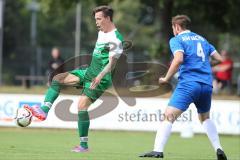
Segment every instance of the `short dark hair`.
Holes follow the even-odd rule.
[[[172,17],[172,25],[173,25],[177,24],[181,26],[182,29],[189,29],[190,23],[191,23],[191,19],[186,15],[179,15]]]
[[[99,6],[93,9],[93,13],[92,13],[94,17],[96,13],[102,11],[104,15],[104,17],[105,17],[109,16],[111,21],[112,21],[113,17],[114,10],[113,12],[113,10],[110,6],[102,5],[103,6]]]

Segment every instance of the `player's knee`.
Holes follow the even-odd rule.
[[[89,108],[88,107],[84,106],[78,106],[78,111],[85,111]]]
[[[53,81],[61,83],[60,82],[60,77],[58,73],[57,76],[56,74],[53,78]]]
[[[209,115],[200,115],[198,116],[201,123],[202,123],[206,120],[210,118]]]
[[[81,96],[79,100],[78,107],[78,111],[81,111],[88,110],[88,109],[91,104],[91,102],[87,96]]]
[[[68,73],[61,73],[59,74],[58,74],[53,77],[53,81],[60,83],[63,83],[64,78],[66,77]]]
[[[165,118],[164,120],[166,120],[173,123],[176,119],[176,118],[173,113],[169,112],[167,112],[164,114]]]

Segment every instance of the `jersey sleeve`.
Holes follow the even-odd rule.
[[[180,41],[180,40],[175,37],[173,37],[170,41],[170,43],[169,41],[171,51],[173,54],[174,56],[175,54],[175,53],[179,51],[184,53],[184,49]]]
[[[120,41],[120,40],[116,38],[117,39],[114,39],[110,42],[109,43],[110,49],[109,53],[109,57],[119,58],[123,52],[123,48],[122,41]]]
[[[216,50],[215,47],[211,44],[209,44],[209,55],[212,56],[215,52],[216,54]]]

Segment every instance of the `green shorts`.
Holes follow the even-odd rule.
[[[69,72],[69,73],[74,75],[80,78],[80,81],[77,87],[83,87],[82,93],[80,94],[83,94],[90,98],[92,102],[96,101],[104,92],[107,89],[112,85],[111,81],[107,81],[103,79],[102,79],[99,85],[94,89],[90,89],[91,81],[91,80],[86,78],[85,75],[87,69],[80,69],[76,70],[73,70]]]

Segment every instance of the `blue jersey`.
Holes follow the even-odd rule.
[[[182,32],[170,40],[170,48],[173,54],[174,54],[178,51],[183,52],[184,57],[183,58],[183,62],[180,67],[179,70],[179,83],[186,82],[191,82],[191,81],[204,83],[212,86],[212,73],[210,64],[209,60],[209,56],[215,52],[216,51],[214,47],[210,44],[209,44],[207,40],[201,36],[188,30],[183,32]]]

